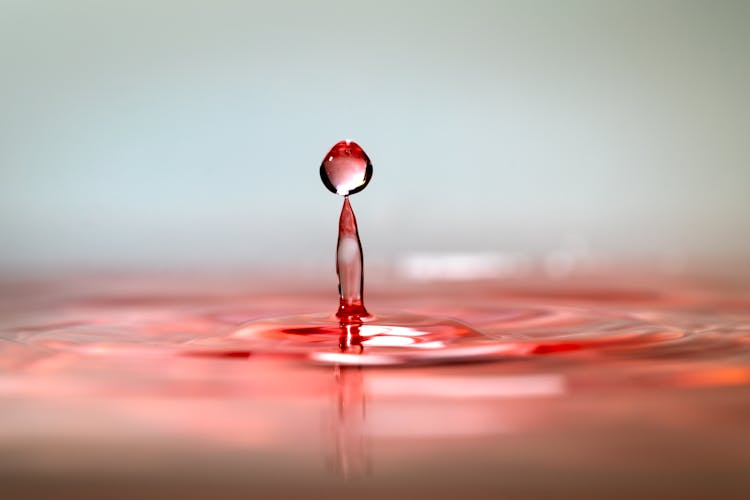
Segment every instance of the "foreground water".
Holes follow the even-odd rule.
[[[197,278],[109,277],[5,281],[0,290],[0,479],[10,493],[22,498],[55,496],[127,498],[202,497],[323,498],[342,497],[521,498],[555,497],[746,498],[750,492],[750,290],[742,280],[663,278],[619,272],[581,279],[430,283],[390,282],[370,292],[371,309],[453,318],[482,333],[480,344],[445,341],[435,352],[469,348],[471,363],[461,363],[464,354],[412,360],[390,355],[400,346],[371,344],[364,347],[374,366],[348,366],[353,352],[338,358],[336,342],[331,342],[330,356],[309,356],[252,347],[239,325],[258,319],[330,310],[329,286],[274,277]],[[316,330],[310,341],[327,343]],[[420,342],[405,333],[403,342]]]

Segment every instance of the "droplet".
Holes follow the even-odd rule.
[[[323,183],[329,191],[342,196],[347,196],[358,192],[365,188],[372,176],[373,168],[370,159],[361,147],[353,141],[340,141],[325,155],[320,167],[320,176]]]

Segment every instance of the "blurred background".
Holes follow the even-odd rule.
[[[234,269],[257,266],[332,265],[340,200],[325,190],[318,177],[319,162],[333,143],[345,138],[357,141],[369,154],[376,169],[370,186],[351,200],[358,216],[367,262],[400,264],[418,274],[454,269],[463,277],[474,268],[503,272],[538,264],[553,273],[564,273],[578,262],[647,261],[678,271],[697,262],[747,262],[750,251],[750,2],[456,1],[362,2],[133,0],[128,2],[0,0],[0,273],[62,269]]]

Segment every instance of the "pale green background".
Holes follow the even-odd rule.
[[[332,260],[339,201],[322,187],[316,170],[325,151],[340,138],[356,139],[372,157],[376,170],[370,187],[353,198],[368,258],[375,262],[417,252],[498,252],[541,260],[562,248],[583,248],[583,254],[614,259],[745,259],[750,245],[750,2],[502,2],[442,1],[426,2],[58,1],[0,0],[0,270],[63,268],[189,268]]]

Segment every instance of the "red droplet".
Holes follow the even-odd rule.
[[[359,145],[352,141],[340,141],[327,153],[322,162],[320,168],[321,180],[329,191],[344,196],[356,193],[364,189],[371,179],[373,167],[369,157]]]

